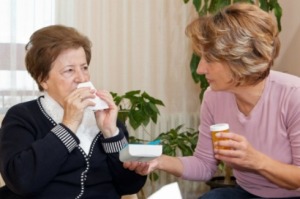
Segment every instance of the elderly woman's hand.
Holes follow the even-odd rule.
[[[91,101],[86,99],[94,97],[93,93],[94,91],[89,88],[85,87],[87,88],[82,88],[76,89],[67,96],[64,100],[62,105],[64,110],[63,120],[62,123],[75,133],[77,130],[79,126],[82,121],[84,111],[88,106],[92,106],[95,104]]]
[[[96,95],[106,102],[107,103],[109,108],[108,109],[100,110],[96,111],[95,114],[98,126],[101,131],[106,138],[111,137],[117,134],[118,132],[118,130],[116,124],[118,112],[118,108],[114,102],[112,95],[107,91],[103,90],[100,90],[96,92]]]

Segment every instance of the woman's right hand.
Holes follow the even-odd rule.
[[[166,155],[162,155],[148,162],[124,162],[123,165],[124,168],[134,171],[139,174],[142,175],[147,175],[153,171],[158,170],[164,171],[178,177],[182,176],[183,170],[183,165],[180,159],[179,158]]]
[[[83,88],[76,89],[67,96],[64,100],[63,105],[64,113],[62,123],[75,133],[76,133],[77,130],[79,126],[82,121],[84,111],[88,106],[92,106],[96,104],[90,100],[87,99],[91,98],[95,97],[93,93],[94,91],[89,88],[85,87]]]
[[[143,175],[147,175],[153,171],[157,169],[158,165],[158,161],[159,157],[148,162],[136,162],[138,161],[132,162],[125,162],[123,163],[123,167],[132,171],[134,171],[138,174]]]

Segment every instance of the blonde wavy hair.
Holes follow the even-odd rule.
[[[214,15],[200,17],[187,26],[186,31],[187,36],[192,39],[193,48],[196,54],[203,57],[208,61],[215,62],[221,62],[227,64],[231,71],[235,85],[254,85],[261,81],[267,77],[273,64],[275,58],[278,56],[280,48],[277,25],[270,14],[260,9],[258,6],[245,3],[237,3],[226,7],[218,12]]]

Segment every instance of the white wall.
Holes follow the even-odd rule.
[[[300,14],[299,10],[300,6],[300,0],[279,0],[280,5],[282,6],[283,12],[282,21],[281,19],[282,25],[282,30],[280,33],[281,45],[281,49],[280,54],[275,63],[274,69],[282,71],[300,76]]]

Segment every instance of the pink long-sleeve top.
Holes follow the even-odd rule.
[[[235,96],[229,92],[218,92],[208,89],[205,94],[200,113],[199,140],[193,156],[180,158],[184,166],[183,179],[194,180],[207,181],[213,176],[217,168],[217,163],[213,155],[213,150],[209,126],[216,123],[229,123],[231,132],[245,136],[249,143],[257,150],[280,162],[300,166],[300,78],[287,74],[275,71],[271,71],[267,79],[263,93],[260,99],[249,115],[247,116],[240,112],[236,103]],[[240,186],[251,193],[263,197],[285,197],[300,196],[300,192],[295,190],[289,190],[281,188],[267,180],[266,178],[254,172],[246,171],[234,170],[234,174]]]

